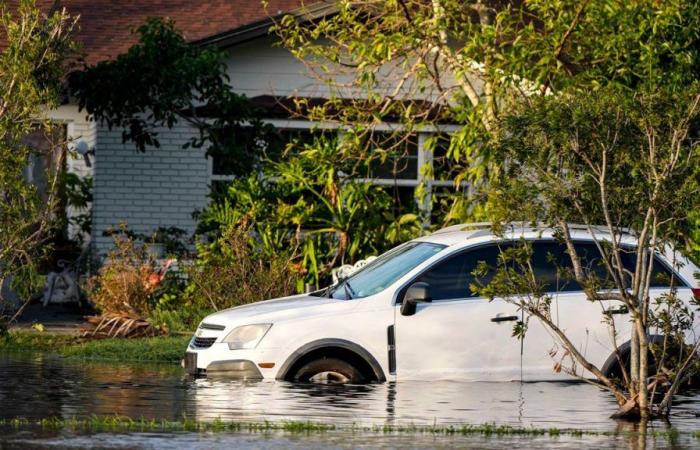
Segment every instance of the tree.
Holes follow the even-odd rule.
[[[611,84],[634,90],[644,88],[652,90],[659,86],[684,86],[698,77],[698,27],[700,19],[700,3],[682,2],[591,0],[580,2],[541,0],[522,2],[479,0],[424,0],[353,1],[339,1],[336,14],[311,20],[289,15],[278,22],[276,29],[286,47],[306,65],[310,73],[329,87],[330,96],[321,106],[306,99],[298,99],[298,113],[312,120],[340,123],[360,134],[369,135],[378,122],[394,122],[400,126],[395,133],[403,136],[423,130],[440,130],[443,123],[457,124],[461,128],[451,135],[448,156],[457,170],[456,185],[465,180],[477,185],[499,175],[486,143],[493,136],[498,136],[501,119],[514,104],[576,86],[582,89],[594,89]],[[463,220],[479,210],[472,199],[464,209],[465,199],[455,194],[455,214],[447,215],[445,220]],[[361,158],[384,158],[385,154],[365,145]]]
[[[5,42],[0,58],[0,281],[11,278],[15,289],[26,297],[37,284],[37,265],[48,250],[45,244],[56,218],[53,214],[60,170],[49,170],[47,177],[49,187],[46,202],[39,197],[36,186],[26,181],[26,170],[35,152],[27,143],[26,138],[31,132],[51,133],[52,125],[42,117],[46,110],[58,105],[63,81],[75,48],[71,40],[71,34],[77,19],[69,17],[65,10],[58,10],[47,17],[39,11],[32,0],[22,0],[16,8],[10,9],[0,3],[0,32]]]
[[[601,304],[603,311],[620,306],[630,310],[631,336],[619,333],[611,316],[600,315],[612,330],[612,343],[618,355],[622,376],[615,380],[591,363],[557,324],[550,309],[553,295],[534,274],[531,263],[531,248],[524,242],[504,252],[493,279],[475,288],[486,296],[503,298],[519,307],[527,317],[540,321],[552,334],[565,351],[562,370],[574,373],[573,366],[583,367],[596,377],[598,385],[612,392],[620,405],[619,415],[647,417],[668,416],[677,390],[697,369],[697,357],[700,341],[689,337],[699,305],[696,299],[689,303],[678,296],[678,280],[665,280],[672,287],[665,293],[654,297],[649,288],[654,285],[654,255],[688,250],[695,224],[690,214],[698,208],[700,153],[698,142],[700,127],[700,88],[694,83],[685,92],[661,91],[653,93],[634,93],[618,88],[608,88],[593,92],[570,90],[522,104],[507,116],[493,150],[504,170],[503,175],[485,190],[490,197],[494,224],[497,230],[504,223],[519,220],[553,229],[572,260],[569,267],[561,267],[552,262],[552,269],[581,285],[589,301]],[[595,237],[602,267],[584,264],[574,245],[569,223],[581,224]],[[631,352],[628,368],[620,354],[621,343],[629,340]],[[625,244],[631,237],[638,242],[635,250]],[[676,252],[673,262],[677,269],[683,262]],[[515,330],[517,334],[527,333],[527,326],[522,324]],[[634,257],[631,270],[622,260]],[[488,268],[482,266],[478,271],[484,276]]]
[[[145,151],[148,146],[159,148],[158,127],[171,128],[180,121],[191,124],[199,133],[185,145],[206,149],[209,155],[225,157],[231,173],[248,174],[264,154],[265,142],[271,139],[273,129],[260,121],[259,113],[246,97],[233,92],[226,74],[225,53],[215,48],[205,48],[186,42],[173,23],[159,18],[150,18],[138,28],[139,42],[114,59],[100,62],[72,75],[70,85],[80,107],[93,117],[110,128],[122,128],[123,142],[132,141],[140,151]]]

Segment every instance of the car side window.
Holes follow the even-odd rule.
[[[572,267],[571,259],[566,251],[565,245],[552,241],[535,241],[532,245],[533,254],[532,259],[532,265],[535,278],[544,285],[545,291],[552,292],[563,292],[580,290],[580,286],[567,273],[567,269]]]
[[[583,289],[573,278],[573,265],[564,244],[552,241],[541,241],[534,244],[534,251],[533,264],[537,278],[547,283],[548,291],[564,292],[579,291]],[[574,243],[577,254],[584,269],[596,275],[602,286],[613,287],[613,282],[595,243],[578,241]],[[654,265],[652,274],[651,287],[669,287],[673,275],[670,269],[656,257],[654,261]],[[627,271],[634,272],[637,252],[632,248],[624,248],[622,254],[622,261]],[[675,277],[674,282],[676,286],[686,286],[679,278]],[[569,276],[564,275],[562,271],[557,272],[556,267],[568,270]]]
[[[430,284],[433,301],[473,297],[477,295],[471,291],[470,286],[476,281],[473,273],[479,261],[485,261],[489,267],[496,267],[497,259],[500,249],[497,244],[479,247],[454,255],[438,263],[412,282],[424,282]],[[484,277],[480,277],[479,282],[486,284],[492,275],[488,274]],[[404,297],[402,292],[400,298]]]
[[[672,279],[675,287],[686,287],[686,284],[678,276],[674,276],[672,270],[660,260],[659,256],[655,256],[652,271],[650,286],[659,288],[670,287]],[[612,286],[613,282],[602,260],[602,258],[595,243],[577,243],[576,248],[580,255],[579,248],[588,255],[592,255],[591,259],[582,257],[582,263],[585,261],[594,270],[601,280],[605,280],[606,285]],[[637,254],[635,247],[623,247],[621,253],[622,264],[628,273],[627,285],[631,285],[631,273],[635,273]]]
[[[415,282],[424,282],[430,284],[433,301],[468,298],[478,296],[469,288],[478,281],[473,273],[480,261],[484,261],[490,269],[485,275],[478,278],[480,284],[485,285],[490,282],[498,265],[498,256],[502,250],[512,245],[517,245],[517,241],[489,244],[470,249],[449,257],[433,266],[402,289],[397,297],[400,303],[408,287]],[[565,245],[552,240],[531,241],[533,249],[532,265],[535,276],[545,287],[546,292],[573,292],[583,290],[573,276],[573,266]],[[611,281],[595,242],[574,242],[578,255],[584,268],[595,273],[603,285],[611,285]],[[656,257],[653,271],[651,287],[668,287],[673,272]],[[623,255],[623,263],[627,269],[633,271],[636,260],[636,252],[629,248]],[[677,287],[686,286],[677,276],[673,281]]]

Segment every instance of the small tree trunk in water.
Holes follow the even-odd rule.
[[[639,355],[639,340],[636,327],[633,327],[631,335],[630,358],[630,384],[629,388],[630,392],[630,397],[634,397],[638,393],[640,360]]]
[[[649,401],[647,385],[648,371],[648,356],[649,352],[648,343],[648,339],[645,333],[642,325],[638,322],[637,327],[637,335],[639,343],[639,387],[638,391],[639,395],[639,401],[640,417],[644,420],[649,417]]]

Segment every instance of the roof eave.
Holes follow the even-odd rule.
[[[277,19],[287,15],[294,15],[300,23],[307,22],[336,13],[339,9],[336,1],[323,0],[314,4],[289,11],[269,17],[263,20],[232,29],[225,32],[203,38],[198,40],[192,41],[193,44],[205,47],[208,46],[215,46],[223,49],[244,43],[257,38],[268,35],[271,27]]]

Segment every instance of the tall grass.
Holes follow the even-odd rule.
[[[492,437],[496,438],[509,436],[558,438],[563,436],[570,437],[634,435],[635,431],[600,431],[571,428],[553,428],[519,427],[489,423],[482,424],[444,425],[376,425],[334,424],[312,421],[265,421],[255,422],[212,420],[214,421],[198,421],[184,417],[180,420],[134,418],[123,416],[92,416],[85,418],[57,418],[30,419],[22,418],[0,419],[0,426],[18,428],[34,426],[55,430],[126,432],[161,431],[222,432],[267,432],[271,431],[308,434],[338,432],[382,434],[425,434],[449,436],[454,435]],[[700,431],[681,431],[674,429],[650,429],[644,432],[647,437],[674,439],[683,436],[700,439]]]

